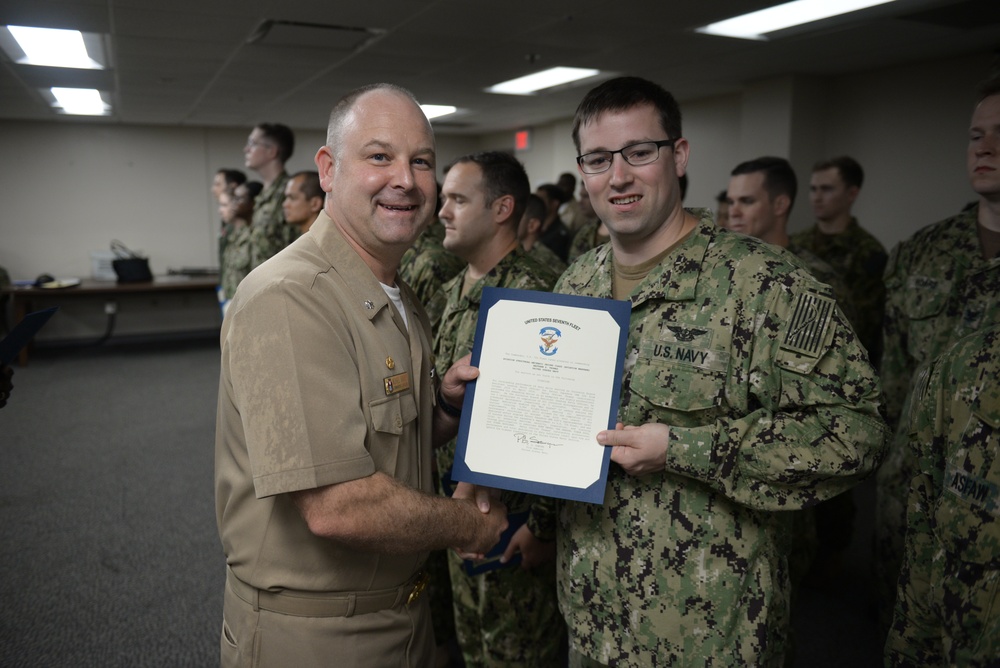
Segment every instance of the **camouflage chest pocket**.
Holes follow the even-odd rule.
[[[630,423],[643,422],[654,416],[659,421],[680,426],[694,426],[708,419],[699,412],[717,409],[723,405],[725,382],[724,371],[698,367],[647,357],[638,357],[632,371],[630,382],[630,397],[622,417]],[[644,405],[637,405],[636,398],[640,399]]]
[[[393,474],[397,473],[396,468],[401,437],[416,419],[418,413],[413,390],[406,390],[396,394],[368,402],[371,425],[369,451],[377,470]]]
[[[936,336],[935,328],[940,327],[939,317],[944,311],[949,299],[952,283],[948,281],[926,276],[909,276],[903,298],[906,316],[909,320],[909,332],[907,344],[908,351],[914,359],[921,360],[933,349],[933,342]]]

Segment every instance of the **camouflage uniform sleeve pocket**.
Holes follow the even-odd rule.
[[[775,365],[802,374],[810,374],[831,346],[837,326],[835,310],[837,302],[828,294],[822,294],[808,290],[795,293],[795,299],[780,336],[780,344],[775,356]]]

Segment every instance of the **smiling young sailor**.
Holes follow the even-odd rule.
[[[710,211],[682,209],[678,180],[685,172],[690,148],[681,133],[680,112],[671,94],[652,82],[630,77],[611,80],[588,92],[577,110],[573,133],[580,171],[597,213],[610,232],[611,243],[582,255],[561,277],[556,292],[631,300],[632,309],[618,428],[597,434],[598,442],[614,449],[604,504],[566,502],[559,511],[558,544],[560,606],[569,626],[571,666],[627,666],[784,665],[788,634],[788,575],[785,548],[786,512],[814,504],[849,489],[873,471],[881,457],[887,430],[879,412],[881,398],[877,376],[829,289],[778,250],[758,240],[718,229]]]

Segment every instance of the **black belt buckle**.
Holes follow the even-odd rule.
[[[430,579],[428,573],[425,571],[419,574],[407,599],[406,603],[407,607],[419,599],[419,598],[428,585]]]

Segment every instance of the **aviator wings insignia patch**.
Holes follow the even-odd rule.
[[[678,341],[683,342],[688,342],[692,341],[696,338],[708,333],[708,330],[691,328],[686,328],[675,325],[665,325],[665,328],[672,332]]]

